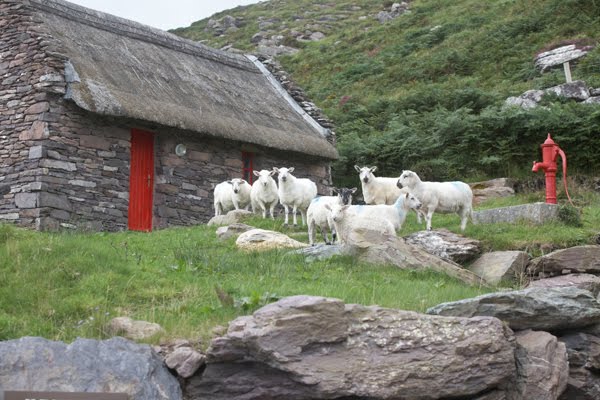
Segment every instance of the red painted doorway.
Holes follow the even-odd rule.
[[[152,231],[153,204],[154,164],[154,133],[132,128],[131,133],[130,187],[129,192],[128,225],[129,230],[144,231]]]

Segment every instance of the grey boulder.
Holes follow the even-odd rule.
[[[471,261],[479,255],[481,251],[481,243],[477,240],[468,238],[445,229],[437,229],[429,231],[420,231],[404,237],[404,239],[408,244],[419,247],[431,254],[439,257],[445,260],[461,264]]]
[[[600,305],[589,291],[573,287],[559,287],[555,288],[530,288],[521,290],[491,293],[473,298],[438,305],[427,310],[427,314],[468,317],[481,316],[493,316],[506,322],[514,330],[530,329],[551,331],[565,329],[574,329],[596,324],[600,321]]]
[[[587,245],[583,246],[576,246],[555,251],[546,255],[533,259],[528,266],[528,274],[533,276],[538,275],[548,276],[559,275],[565,272],[594,273],[600,273],[600,246],[596,245]]]
[[[395,399],[412,400],[420,399],[469,398],[498,389],[503,391],[514,375],[514,335],[499,319],[486,317],[466,318],[440,317],[378,307],[346,304],[337,299],[307,296],[293,296],[265,306],[250,316],[240,317],[230,323],[227,335],[213,340],[207,354],[207,367],[202,377],[193,377],[186,387],[186,396],[190,398],[239,400],[266,399],[306,400],[344,398]]]
[[[0,342],[0,390],[23,390],[42,391],[128,393],[130,400],[175,400],[183,398],[177,379],[167,369],[160,358],[149,345],[141,345],[119,337],[101,341],[88,339],[78,339],[70,344],[34,337],[26,337],[19,339]]]

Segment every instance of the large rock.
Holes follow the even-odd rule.
[[[469,184],[473,193],[473,204],[476,205],[490,199],[513,196],[515,192],[513,188],[514,184],[509,178],[499,178],[490,180],[472,183]]]
[[[404,237],[405,241],[410,245],[417,246],[428,252],[445,260],[461,264],[471,261],[479,255],[481,251],[481,245],[480,241],[468,238],[444,229],[438,229],[429,231],[420,231]]]
[[[554,331],[564,329],[576,329],[600,322],[600,305],[589,291],[573,287],[559,287],[557,288],[530,288],[522,290],[492,293],[468,299],[438,305],[427,310],[428,314],[452,316],[472,317],[477,316],[493,316],[505,321],[512,329],[517,330],[529,329]]]
[[[197,351],[190,347],[179,347],[165,357],[165,363],[170,369],[174,369],[177,373],[177,374],[183,378],[188,378],[194,375],[198,369],[205,363],[205,356]]]
[[[450,261],[444,260],[427,252],[419,247],[408,244],[401,238],[385,234],[379,231],[361,228],[351,231],[346,239],[346,246],[348,253],[353,255],[361,261],[373,264],[392,265],[405,269],[429,268],[449,275],[471,285],[488,285],[485,281],[473,273]]]
[[[294,251],[295,254],[300,254],[305,256],[307,262],[311,262],[325,260],[335,256],[348,254],[348,252],[344,246],[338,244],[334,245],[327,245],[322,243],[315,245],[300,249]]]
[[[600,366],[600,338],[584,333],[573,333],[558,338],[566,344],[569,364],[569,376],[567,389],[560,398],[562,400],[569,400],[573,399],[582,400],[595,400],[600,399]]]
[[[27,337],[15,340],[0,341],[0,390],[26,390],[39,391],[127,393],[130,400],[175,400],[183,398],[178,381],[167,369],[158,355],[147,345],[136,344],[123,338],[114,338],[102,341],[87,339],[78,339],[70,344],[32,337]]]
[[[600,292],[600,277],[595,275],[582,273],[582,274],[574,273],[576,274],[569,274],[531,281],[528,285],[528,287],[546,287],[544,288],[571,286],[590,291],[596,298]]]
[[[524,109],[530,109],[535,108],[544,96],[544,91],[532,89],[525,92],[517,97],[508,97],[505,102],[505,106],[515,106],[520,107]]]
[[[249,216],[253,215],[251,211],[243,210],[230,210],[227,214],[216,216],[211,218],[207,224],[209,226],[214,225],[218,225],[220,226],[225,225],[229,225],[241,222]]]
[[[485,253],[467,268],[472,272],[481,277],[487,282],[493,285],[499,284],[502,280],[522,283],[525,279],[525,273],[526,267],[529,261],[529,257],[527,253],[522,251],[498,251],[494,252]]]
[[[548,276],[559,275],[566,272],[575,272],[596,274],[600,273],[600,246],[596,245],[588,245],[586,246],[579,246],[558,250],[543,256],[533,259],[528,266],[527,270],[529,275],[539,275]]]
[[[517,362],[517,380],[514,389],[514,399],[556,400],[566,389],[569,372],[569,364],[567,358],[567,352],[564,343],[558,341],[556,337],[546,332],[526,330],[515,333],[517,344],[515,354]]]
[[[279,232],[260,229],[253,229],[241,234],[236,240],[236,244],[239,248],[244,250],[259,251],[281,248],[300,248],[307,247],[308,244],[297,241]]]
[[[544,90],[545,93],[551,93],[561,97],[572,99],[578,101],[584,101],[590,97],[589,89],[587,85],[584,81],[574,81],[552,87]]]
[[[208,364],[202,377],[192,379],[186,387],[187,397],[217,400],[285,399],[289,400],[354,398],[414,400],[419,399],[466,398],[507,386],[514,373],[514,338],[511,332],[496,318],[454,318],[429,316],[406,311],[381,308],[376,306],[347,305],[336,299],[306,296],[293,296],[263,307],[251,316],[240,317],[230,323],[227,335],[213,340],[208,352]]]

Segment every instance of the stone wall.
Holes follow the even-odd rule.
[[[0,179],[0,222],[11,221],[21,225],[34,226],[39,217],[38,198],[43,186],[40,177],[46,168],[40,164],[42,145],[49,135],[48,122],[51,98],[64,93],[64,84],[54,81],[57,69],[62,68],[63,61],[51,54],[52,39],[38,29],[38,24],[26,7],[13,1],[2,1],[0,5]]]

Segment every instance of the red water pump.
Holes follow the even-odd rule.
[[[556,191],[557,156],[560,155],[562,162],[563,179],[565,191],[569,200],[572,204],[571,199],[568,193],[566,180],[567,170],[567,160],[564,151],[554,142],[549,133],[548,136],[544,143],[541,145],[542,151],[543,162],[533,162],[532,172],[537,172],[540,168],[545,172],[546,194],[546,203],[553,204],[557,204]]]

